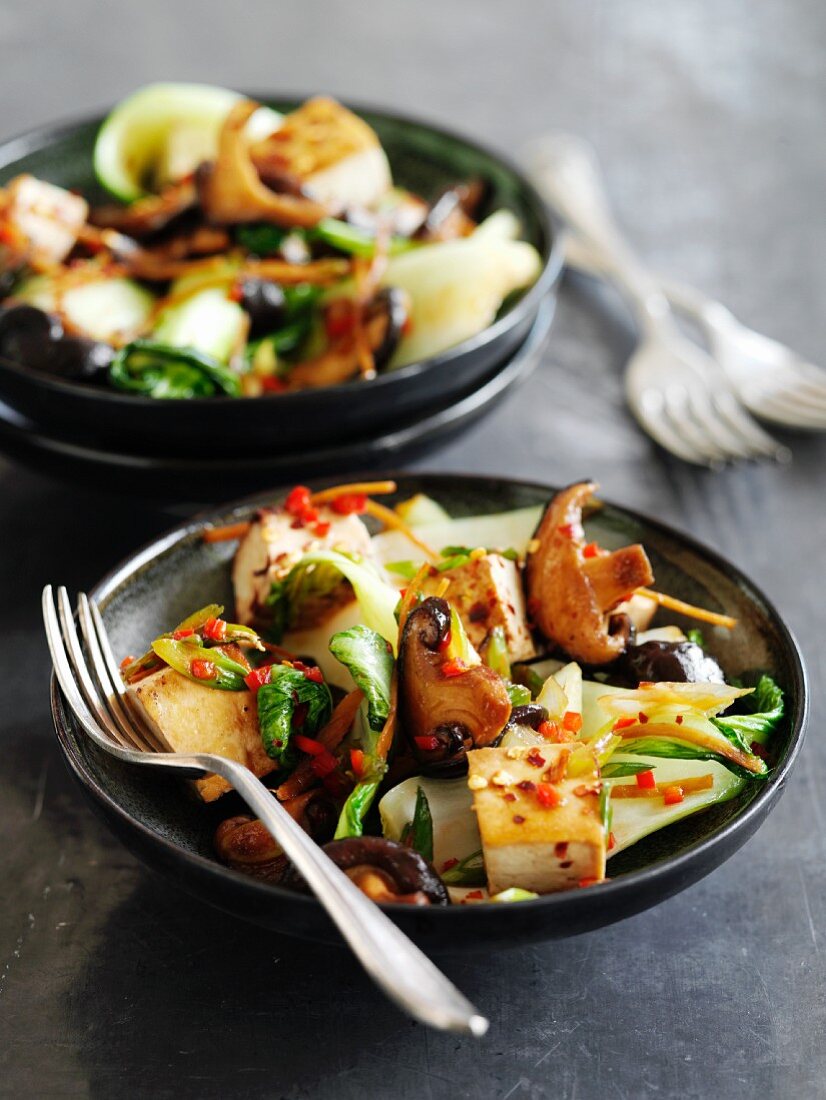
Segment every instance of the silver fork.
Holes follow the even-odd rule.
[[[66,588],[59,588],[56,608],[51,585],[43,590],[42,605],[47,638],[58,682],[70,707],[84,731],[98,747],[120,759],[138,765],[176,770],[182,777],[196,778],[212,772],[226,779],[261,820],[314,892],[369,975],[388,997],[415,1018],[436,1028],[482,1037],[489,1024],[445,976],[329,858],[249,770],[237,762],[212,754],[182,754],[168,751],[123,684],[98,607],[81,592],[78,601],[78,617],[88,658],[80,644]]]
[[[661,277],[658,282],[670,305],[699,328],[714,359],[723,371],[741,403],[757,416],[785,427],[826,431],[826,371],[804,360],[790,348],[744,325],[725,306],[692,287]],[[607,273],[580,237],[570,233],[565,242],[565,263],[580,272],[603,278]]]
[[[635,314],[641,339],[627,367],[625,385],[627,401],[642,427],[665,449],[687,461],[711,466],[738,459],[761,458],[786,459],[789,453],[754,421],[737,399],[712,359],[679,331],[665,295],[622,238],[612,218],[601,185],[598,164],[590,146],[570,134],[550,135],[529,147],[528,154],[534,182],[579,237],[626,298]]]

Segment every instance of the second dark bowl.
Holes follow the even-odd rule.
[[[562,266],[560,238],[540,197],[519,170],[499,155],[449,131],[405,117],[352,105],[375,128],[389,157],[396,181],[428,197],[455,181],[480,176],[490,185],[486,213],[504,207],[514,212],[522,224],[523,237],[539,250],[543,267],[535,284],[503,307],[494,323],[477,335],[438,355],[363,382],[251,399],[216,398],[183,400],[156,400],[123,394],[110,389],[59,380],[0,359],[0,399],[23,416],[67,440],[115,444],[137,453],[188,453],[215,438],[227,454],[282,453],[374,435],[378,424],[386,430],[427,410],[448,404],[506,360],[526,338],[543,297],[554,291]],[[39,129],[0,144],[0,186],[19,173],[27,172],[100,199],[92,168],[92,152],[100,118]],[[256,96],[279,110],[290,110],[298,100]]]

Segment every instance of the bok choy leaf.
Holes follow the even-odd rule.
[[[294,767],[297,755],[291,739],[295,731],[312,737],[327,721],[332,711],[332,698],[328,685],[310,679],[297,669],[282,665],[273,665],[269,682],[261,687],[257,694],[258,717],[262,741],[267,754],[284,769]]]

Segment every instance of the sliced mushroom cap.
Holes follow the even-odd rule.
[[[171,222],[194,209],[197,203],[197,192],[192,180],[167,185],[159,195],[151,195],[125,206],[113,204],[95,208],[91,211],[90,220],[93,225],[116,230],[131,237],[144,238],[159,232],[169,226]]]
[[[433,867],[416,851],[396,842],[379,837],[365,836],[331,841],[322,850],[373,900],[380,903],[390,902],[423,905],[448,905],[449,899],[446,887]],[[301,876],[291,867],[283,884],[307,893],[308,887]]]
[[[645,550],[639,544],[586,559],[583,554],[585,539],[582,524],[582,509],[597,488],[593,482],[582,482],[560,491],[548,505],[535,537],[535,549],[528,553],[525,572],[530,613],[535,624],[545,637],[554,642],[576,660],[593,665],[602,665],[615,660],[625,649],[630,635],[623,623],[610,623],[607,613],[637,588],[651,583],[653,575]]]
[[[450,630],[450,608],[446,601],[437,597],[429,597],[411,613],[402,632],[399,659],[399,713],[406,737],[423,770],[434,775],[461,773],[467,766],[467,750],[493,745],[501,735],[510,716],[511,704],[505,683],[496,672],[482,664],[467,668],[458,675],[444,675],[443,668],[446,662],[440,647]]]
[[[372,354],[375,368],[380,369],[387,363],[398,345],[409,311],[409,302],[404,292],[395,288],[385,288],[378,293],[364,309],[363,325],[367,344]],[[291,369],[287,382],[289,389],[301,389],[341,384],[356,376],[360,370],[359,351],[357,341],[351,332],[332,342],[327,349],[314,358],[303,361]],[[353,309],[363,308],[354,302]]]
[[[247,121],[260,105],[245,99],[234,106],[223,125],[219,135],[217,159],[213,163],[202,165],[197,174],[198,195],[205,217],[213,224],[224,225],[263,221],[285,227],[312,227],[329,213],[325,206],[306,197],[272,191],[262,181],[254,165],[244,131]]]

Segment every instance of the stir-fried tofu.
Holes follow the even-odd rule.
[[[251,693],[220,690],[196,683],[170,668],[166,667],[140,681],[130,688],[173,751],[188,753],[214,753],[242,763],[260,777],[273,770],[273,761],[267,756],[261,741],[255,700]],[[213,801],[232,788],[219,776],[212,775],[194,782],[204,801]]]
[[[336,208],[350,206],[371,206],[380,200],[392,185],[389,163],[376,135],[368,124],[332,98],[316,96],[285,117],[279,129],[254,148],[254,157],[265,178],[268,166],[298,181],[307,195]]]
[[[308,552],[320,550],[334,550],[368,559],[373,558],[369,532],[357,514],[340,515],[328,508],[318,507],[318,521],[308,525],[296,525],[296,518],[282,510],[262,510],[239,545],[234,561],[232,574],[235,593],[237,621],[264,629],[272,622],[272,612],[267,603],[275,585],[286,577],[297,562]],[[306,585],[290,629],[307,630],[321,624],[339,609],[354,599],[352,587],[343,577],[333,578],[332,587]]]
[[[30,257],[39,263],[54,264],[62,262],[74,246],[79,232],[85,223],[88,215],[88,205],[85,199],[66,190],[29,175],[21,175],[12,180],[6,187],[9,224],[25,240]]]
[[[527,623],[525,603],[520,577],[516,563],[496,553],[482,553],[463,564],[427,579],[422,587],[426,595],[434,594],[445,577],[451,582],[445,596],[462,620],[470,642],[479,650],[485,638],[493,628],[498,626],[503,629],[511,662],[528,660],[537,654]]]
[[[489,891],[494,894],[514,886],[542,894],[569,889],[583,882],[604,878],[606,853],[605,831],[600,812],[601,783],[595,761],[582,767],[581,753],[577,753],[575,775],[568,776],[573,746],[548,743],[541,746],[479,749],[468,752],[468,785],[471,789],[481,837]]]

